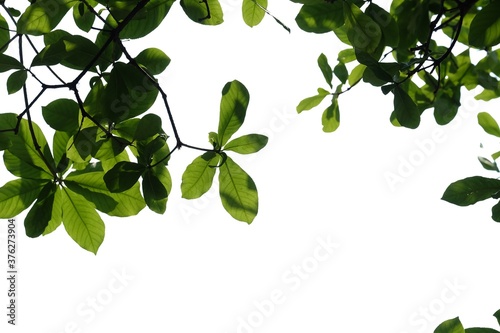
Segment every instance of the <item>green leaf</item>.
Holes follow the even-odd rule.
[[[24,12],[19,19],[17,25],[17,32],[21,34],[28,34],[37,36],[42,35],[51,31],[56,27],[66,14],[71,7],[79,1],[77,0],[38,0],[32,3]]]
[[[3,53],[7,48],[8,44],[10,40],[10,33],[8,24],[4,17],[0,14],[0,53]]]
[[[453,204],[460,206],[465,206],[474,204],[477,202],[490,198],[500,190],[500,180],[491,178],[487,178],[479,176],[473,176],[455,182],[449,185],[443,195],[442,199]]]
[[[66,188],[63,188],[62,202],[63,216],[63,223],[66,230],[72,239],[84,249],[96,254],[104,239],[105,231],[104,223],[99,215],[96,211],[92,203],[87,200],[82,196]]]
[[[457,86],[449,88],[443,88],[438,90],[434,103],[434,116],[436,121],[439,125],[443,125],[447,124],[454,119],[456,115],[461,104],[460,101],[460,86]]]
[[[266,146],[268,141],[268,137],[264,135],[256,134],[250,134],[234,139],[229,142],[224,146],[224,150],[228,150],[233,151],[237,153],[244,154],[249,154],[257,152]]]
[[[0,54],[0,73],[15,69],[21,70],[25,67],[16,59],[10,56],[2,54]]]
[[[382,33],[378,24],[371,18],[360,10],[359,7],[352,3],[348,3],[344,2],[345,29],[346,29],[347,36],[351,44],[356,48],[369,53],[373,53],[377,50],[382,39]]]
[[[6,83],[7,87],[8,94],[12,94],[15,93],[21,89],[25,83],[27,79],[27,71],[25,70],[20,70],[12,73],[8,78]]]
[[[4,158],[4,164],[7,170],[14,175],[18,177],[32,179],[45,179],[49,180],[53,178],[53,177],[40,167],[26,162],[20,159],[7,150],[4,153],[3,160]]]
[[[458,317],[452,319],[450,319],[443,322],[434,330],[434,333],[465,333],[463,326]]]
[[[154,103],[158,94],[158,90],[151,83],[148,78],[133,65],[121,63],[115,63],[108,79],[108,84],[104,91],[103,101],[101,100],[106,117],[116,123],[135,117],[147,111]]]
[[[398,47],[399,41],[399,28],[397,24],[392,15],[382,8],[371,1],[369,5],[365,10],[365,14],[369,16],[378,24],[381,29],[385,45],[395,48]]]
[[[326,56],[325,56],[322,52],[317,61],[320,69],[328,85],[332,88],[333,71],[328,62],[328,60]]]
[[[310,4],[306,4],[302,6],[295,20],[300,29],[307,32],[318,33],[324,33],[332,31],[334,29],[341,27],[344,23],[344,14],[342,10],[342,2],[338,1],[333,2],[325,2]]]
[[[57,189],[57,184],[50,182],[44,186],[39,195],[37,200],[28,213],[24,221],[25,231],[27,236],[34,238],[40,236],[44,231],[52,218],[52,214],[55,196],[55,193]]]
[[[242,9],[242,14],[244,22],[250,27],[254,27],[260,23],[264,17],[266,13],[265,13],[264,9],[266,9],[268,5],[268,0],[243,0]]]
[[[91,29],[95,20],[95,16],[93,12],[88,9],[86,5],[82,2],[79,3],[74,5],[73,8],[73,17],[76,24],[82,31],[89,32]],[[91,1],[87,2],[91,3]]]
[[[194,159],[192,163],[188,165],[182,176],[181,190],[183,198],[190,199],[194,199],[198,198],[208,191],[211,188],[216,169],[215,168],[219,159],[218,155],[214,152],[207,152],[202,155]]]
[[[500,326],[500,309],[496,311],[493,315],[497,320],[497,321]]]
[[[181,6],[186,14],[192,21],[205,25],[220,25],[223,21],[223,14],[221,6],[218,0],[208,0],[204,1],[196,0],[181,0],[180,2]],[[208,13],[207,8],[208,8],[210,13]]]
[[[0,188],[0,218],[6,219],[7,218],[11,218],[16,216],[29,207],[35,200],[42,189],[48,181],[46,180],[24,179],[17,179],[8,182]]]
[[[348,81],[349,75],[347,68],[344,63],[340,62],[334,67],[333,72],[343,85],[344,84]]]
[[[360,64],[358,64],[351,72],[349,75],[348,80],[349,85],[352,87],[356,85],[361,79],[366,68],[366,65]]]
[[[53,101],[47,105],[42,108],[42,114],[45,121],[49,126],[58,131],[61,131],[69,133],[73,133],[78,129],[79,125],[79,114],[80,110],[78,104],[74,100],[61,98]]]
[[[482,127],[485,132],[491,135],[498,137],[500,137],[500,129],[498,124],[496,121],[489,113],[485,112],[479,112],[477,116],[479,125]]]
[[[318,95],[306,98],[301,101],[296,108],[297,112],[300,113],[303,111],[309,110],[319,105],[323,100],[329,93],[329,92],[323,89],[319,88],[318,89]]]
[[[465,329],[465,333],[500,333],[500,332],[494,329],[489,328],[485,328],[475,327],[473,328],[469,328]]]
[[[355,60],[356,60],[356,56],[355,51],[353,48],[349,48],[341,51],[338,53],[338,61],[344,64],[351,62]]]
[[[120,39],[136,39],[144,37],[156,29],[161,23],[168,13],[175,0],[152,0],[147,3],[145,7],[139,11],[137,15],[120,31]],[[138,2],[134,1],[135,5]]]
[[[54,199],[53,203],[52,208],[51,218],[47,225],[42,234],[46,235],[52,232],[58,228],[61,225],[62,221],[62,198],[63,192],[61,188],[60,187],[56,187],[54,195]]]
[[[158,134],[162,131],[162,122],[160,117],[155,114],[147,114],[138,123],[136,131],[134,136],[135,140],[144,140],[148,138],[152,137]]]
[[[122,192],[129,189],[136,184],[138,180],[144,172],[147,166],[131,162],[124,161],[118,163],[110,170],[105,174],[103,178],[107,188],[112,193]]]
[[[332,99],[332,103],[325,109],[323,113],[322,118],[323,131],[328,133],[333,132],[339,127],[340,123],[340,114],[338,102],[338,95],[333,95]]]
[[[137,215],[146,205],[141,195],[139,183],[136,182],[132,187],[124,191],[116,193],[111,193],[103,182],[103,179],[105,174],[99,162],[95,165],[91,165],[84,170],[71,172],[65,179],[65,185],[73,191],[81,195],[94,204],[96,209],[111,216],[125,217],[130,216]]]
[[[222,96],[220,106],[220,113],[218,129],[218,134],[221,146],[224,146],[234,133],[240,128],[243,123],[245,118],[250,96],[248,91],[244,85],[235,79],[234,81],[226,83],[222,91]]]
[[[145,67],[150,74],[155,75],[162,73],[166,69],[169,64],[171,60],[163,51],[157,48],[149,48],[142,51],[135,57],[135,61],[140,65]]]
[[[9,148],[11,145],[12,147],[12,142],[8,134],[1,132],[0,133],[0,151],[2,151]]]
[[[404,91],[401,85],[397,85],[392,92],[393,92],[394,96],[394,112],[397,119],[400,125],[405,127],[414,129],[418,127],[420,123],[420,114],[415,103],[411,98],[406,91]]]
[[[480,162],[484,169],[492,171],[496,171],[499,172],[500,170],[499,170],[497,165],[496,162],[493,161],[493,162],[484,157],[478,157],[479,162]]]
[[[471,23],[469,34],[469,44],[481,49],[492,47],[500,43],[500,17],[498,14],[500,11],[500,1],[492,1],[478,12]]]
[[[166,167],[159,165],[147,170],[143,176],[142,187],[145,200],[149,208],[154,212],[161,214],[165,213],[168,196],[171,190],[172,184],[171,176]]]
[[[250,224],[254,219],[258,212],[258,196],[257,189],[254,182],[250,176],[228,156],[226,162],[219,167],[219,193],[224,208],[233,218]]]

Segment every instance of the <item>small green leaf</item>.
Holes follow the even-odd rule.
[[[234,139],[229,142],[224,146],[224,150],[228,150],[233,151],[237,153],[244,154],[249,154],[257,152],[266,146],[268,141],[268,137],[264,135],[256,134],[250,134]]]
[[[478,157],[479,162],[480,162],[484,169],[492,171],[496,171],[499,172],[500,170],[499,170],[497,165],[496,162],[493,161],[493,162],[484,157]]]
[[[414,129],[418,127],[420,123],[420,114],[415,103],[411,98],[406,91],[404,91],[401,85],[397,85],[393,91],[394,97],[394,109],[395,115],[400,125],[405,127]]]
[[[92,28],[93,24],[95,20],[95,16],[93,12],[88,9],[86,5],[82,2],[79,3],[73,6],[73,16],[75,23],[82,31],[89,32]]]
[[[10,33],[8,24],[4,17],[0,14],[0,53],[3,53],[7,48],[7,46],[10,40]]]
[[[342,10],[342,1],[336,1],[334,2],[325,2],[303,5],[295,19],[296,23],[303,31],[315,33],[324,33],[332,31],[333,29],[341,27],[344,23],[344,14]]]
[[[360,10],[360,8],[353,3],[344,2],[345,27],[348,39],[354,47],[369,53],[373,53],[377,50],[382,39],[382,33],[378,24],[371,18]]]
[[[181,185],[182,197],[188,199],[194,199],[198,198],[208,191],[211,188],[216,169],[214,167],[218,162],[218,155],[214,152],[207,152],[198,157],[189,165],[187,167],[182,176],[182,181]]]
[[[492,1],[480,10],[475,16],[470,25],[469,40],[470,45],[474,46],[480,49],[488,48],[496,45],[500,43],[500,17],[498,14],[500,11],[500,1]]]
[[[500,137],[500,129],[497,122],[496,121],[489,113],[485,112],[479,112],[477,116],[479,125],[482,127],[485,132],[491,135],[498,137]]]
[[[24,66],[16,59],[10,56],[2,54],[0,54],[0,73],[15,69],[20,70],[24,69]]]
[[[319,68],[320,68],[323,75],[328,85],[332,88],[333,71],[328,62],[328,60],[326,56],[322,53],[321,53],[317,60]]]
[[[161,119],[158,115],[154,114],[148,114],[142,117],[137,126],[134,136],[135,140],[144,140],[148,138],[152,137],[158,134],[162,131],[162,123]]]
[[[353,48],[349,48],[341,51],[338,53],[338,61],[344,64],[349,63],[355,60],[356,60],[356,56],[355,51]]]
[[[12,94],[15,93],[21,89],[25,83],[27,79],[27,71],[25,70],[19,70],[14,72],[8,77],[7,82],[7,88],[8,94]]]
[[[143,37],[155,30],[161,23],[168,13],[175,0],[150,0],[137,14],[123,29],[120,33],[120,39],[135,39]],[[132,1],[132,4],[137,4],[137,1]],[[214,5],[214,14],[216,14],[216,10]]]
[[[218,138],[219,136],[221,146],[225,145],[234,133],[240,128],[243,123],[245,118],[250,96],[248,91],[244,85],[235,79],[234,81],[226,83],[222,91],[222,96],[220,106],[220,113],[218,129]]]
[[[104,223],[99,215],[96,211],[94,205],[83,197],[67,188],[63,188],[62,203],[63,215],[63,223],[66,230],[72,239],[84,249],[96,254],[104,239],[105,231]]]
[[[477,202],[490,198],[500,190],[500,180],[491,178],[487,178],[479,176],[473,176],[455,182],[449,185],[443,195],[442,199],[453,204],[460,206],[465,206],[474,204]]]
[[[219,193],[224,208],[233,218],[250,224],[254,219],[258,212],[258,195],[256,186],[251,177],[238,165],[228,156],[226,162],[220,166],[219,179]]]
[[[463,326],[458,317],[442,322],[434,331],[434,333],[465,333],[464,327]]]
[[[349,85],[352,87],[354,86],[362,79],[364,71],[365,71],[366,67],[366,65],[360,64],[358,64],[351,72],[349,75],[348,80]]]
[[[344,63],[340,62],[334,67],[333,73],[334,71],[335,76],[339,79],[342,84],[345,84],[347,81],[349,77],[349,74],[347,68]]]
[[[311,109],[319,105],[329,93],[329,92],[321,88],[318,88],[318,95],[306,98],[301,101],[296,108],[297,112],[300,113],[303,111],[306,111]]]
[[[44,119],[49,126],[56,130],[69,133],[73,133],[78,129],[79,125],[79,114],[80,110],[78,104],[74,100],[61,98],[53,101],[47,105],[42,108],[42,114]]]
[[[439,125],[443,125],[447,124],[454,119],[456,115],[461,104],[460,101],[460,86],[456,86],[448,89],[439,89],[435,98],[434,105],[434,116],[436,121]]]
[[[338,96],[334,95],[332,98],[332,103],[325,109],[323,113],[322,118],[323,131],[328,133],[333,132],[339,127],[340,123],[340,114],[338,102]]]
[[[268,0],[243,0],[242,9],[242,14],[244,22],[250,27],[254,27],[260,23],[264,17],[266,13],[265,13],[264,9],[266,9],[268,5]]]
[[[499,325],[500,325],[500,309],[496,311],[493,315],[496,319]]]
[[[7,218],[11,218],[16,216],[29,207],[35,200],[44,186],[49,181],[45,180],[23,179],[17,179],[12,181],[7,182],[4,186],[0,187],[0,218],[6,219]]]
[[[118,163],[110,170],[105,174],[103,178],[107,188],[112,193],[122,192],[129,189],[136,184],[138,180],[144,172],[146,170],[146,166],[139,164],[131,162],[124,161]]]
[[[34,238],[40,236],[44,231],[52,218],[52,214],[55,196],[55,193],[57,189],[57,185],[55,183],[49,182],[43,188],[39,195],[37,200],[28,213],[24,221],[25,231],[27,236]]]
[[[365,10],[365,14],[369,16],[378,24],[381,29],[384,40],[385,45],[395,48],[398,47],[399,41],[399,28],[397,24],[392,15],[382,8],[371,1],[369,5]]]
[[[168,198],[172,185],[172,181],[167,168],[160,165],[155,167],[148,169],[143,176],[142,187],[144,195],[144,198],[149,208],[155,213],[162,214],[166,211],[166,206]]]
[[[149,48],[142,51],[135,57],[135,61],[140,65],[146,67],[146,68],[150,74],[155,75],[162,73],[167,67],[170,63],[171,59],[161,50],[157,48]]]

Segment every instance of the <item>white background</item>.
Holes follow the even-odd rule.
[[[145,210],[135,217],[121,219],[104,216],[107,236],[96,256],[80,248],[61,227],[49,236],[31,239],[24,235],[23,215],[18,217],[18,326],[6,325],[7,280],[1,282],[2,331],[43,333],[88,332],[264,333],[269,332],[378,332],[401,333],[431,332],[441,322],[459,315],[465,326],[497,326],[493,313],[500,308],[499,225],[490,219],[492,200],[463,209],[440,200],[445,188],[453,181],[473,175],[496,177],[495,173],[484,171],[477,160],[478,153],[487,156],[500,148],[477,126],[477,112],[488,111],[498,118],[498,101],[485,104],[464,93],[459,114],[449,126],[437,126],[429,109],[417,131],[394,127],[388,122],[393,100],[372,86],[361,85],[340,97],[341,127],[330,135],[321,131],[321,114],[326,105],[298,115],[294,109],[301,99],[315,94],[317,86],[327,88],[315,61],[322,51],[335,66],[337,52],[344,48],[332,34],[320,35],[306,34],[297,27],[293,19],[301,6],[288,2],[272,2],[268,9],[293,30],[290,35],[268,16],[260,26],[250,29],[242,23],[240,1],[224,0],[225,23],[217,27],[202,27],[188,20],[177,2],[161,27],[143,42],[130,41],[126,44],[131,50],[154,46],[163,49],[173,61],[159,78],[167,93],[181,137],[185,143],[208,147],[207,133],[217,129],[221,89],[226,82],[237,79],[246,85],[251,96],[247,119],[239,134],[260,133],[270,136],[269,146],[254,156],[234,156],[235,160],[250,174],[258,186],[260,203],[258,216],[250,226],[232,219],[223,209],[215,187],[198,201],[181,200],[180,183],[183,170],[198,154],[186,148],[174,154],[169,166],[174,182],[166,214],[161,216]],[[11,99],[1,112],[19,112],[23,109]],[[6,264],[5,225],[1,231],[1,246]],[[32,111],[38,120],[40,107],[51,100],[49,96]],[[154,109],[168,123],[160,101]],[[0,175],[3,183],[12,177],[2,168]],[[388,176],[399,177],[397,182],[389,183]]]

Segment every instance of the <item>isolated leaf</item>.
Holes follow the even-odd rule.
[[[479,125],[482,127],[485,132],[491,135],[493,135],[497,137],[500,137],[500,129],[497,122],[496,121],[489,113],[485,112],[479,112],[477,116]]]
[[[124,161],[118,163],[110,170],[105,174],[103,178],[107,188],[112,193],[121,192],[125,191],[129,189],[136,184],[138,180],[144,172],[147,166],[131,162]]]
[[[458,317],[452,319],[450,319],[443,322],[434,330],[434,333],[465,333],[463,326]]]
[[[469,40],[470,45],[474,46],[480,49],[488,48],[496,45],[500,43],[500,17],[498,14],[500,11],[500,1],[492,1],[482,8],[475,16],[470,25]]]
[[[25,83],[27,79],[27,71],[25,70],[19,70],[14,72],[13,72],[8,78],[6,83],[7,87],[8,94],[12,94],[15,93],[21,89]]]
[[[162,73],[166,69],[169,64],[171,60],[163,51],[157,48],[147,48],[139,53],[135,58],[135,61],[140,65],[146,67],[150,74],[155,75]]]
[[[236,152],[242,154],[249,154],[257,152],[266,146],[268,141],[268,137],[264,135],[256,134],[250,134],[234,139],[229,142],[224,146],[224,150],[228,150]]]
[[[218,136],[220,140],[220,145],[224,146],[234,133],[240,128],[243,123],[245,118],[250,96],[248,91],[244,85],[235,79],[234,81],[226,83],[222,91],[222,96],[220,106],[220,113],[218,129]]]
[[[233,218],[250,224],[258,213],[258,195],[256,186],[251,177],[238,165],[228,156],[226,162],[220,166],[219,179],[219,193],[224,208]]]
[[[473,176],[455,182],[449,185],[443,195],[442,199],[453,204],[460,206],[465,206],[475,204],[475,203],[492,197],[496,193],[500,191],[500,179],[488,178],[477,176]]]
[[[42,108],[42,114],[45,121],[49,126],[56,130],[70,133],[74,132],[78,129],[79,125],[79,114],[80,110],[78,104],[74,100],[61,98],[53,101],[48,104]]]
[[[83,197],[67,188],[63,188],[62,202],[63,216],[63,223],[67,232],[73,240],[83,248],[95,254],[96,254],[104,239],[105,231],[104,223],[99,215],[96,211],[94,205]]]
[[[329,93],[329,92],[321,88],[318,88],[318,95],[306,98],[301,101],[296,108],[297,112],[300,113],[303,111],[306,111],[318,106]]]
[[[192,163],[188,165],[182,176],[182,181],[181,185],[182,197],[188,199],[194,199],[198,198],[208,191],[212,185],[216,169],[215,166],[217,165],[219,158],[215,152],[207,152],[196,158]]]
[[[0,217],[5,219],[14,217],[29,207],[35,200],[43,187],[49,181],[45,180],[18,179],[8,182],[0,188]]]
[[[323,1],[316,3],[303,5],[295,19],[296,23],[303,31],[317,33],[324,33],[332,31],[333,29],[341,27],[344,23],[344,14],[342,8],[342,1],[328,2]]]
[[[322,53],[321,53],[317,60],[319,68],[320,68],[323,75],[328,85],[332,88],[333,71],[328,62],[328,60],[326,56]]]
[[[266,9],[268,5],[268,0],[243,0],[242,9],[242,14],[244,22],[250,27],[253,27],[257,25],[261,22],[265,15],[264,9]]]

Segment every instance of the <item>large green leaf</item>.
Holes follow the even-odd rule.
[[[124,161],[116,164],[112,169],[105,173],[103,177],[106,186],[111,193],[123,192],[133,187],[137,182],[146,169],[147,166],[136,163]]]
[[[228,156],[227,159],[220,167],[219,176],[219,193],[224,208],[233,218],[250,224],[254,219],[258,212],[258,195],[256,185],[250,176]]]
[[[434,330],[434,333],[465,333],[465,331],[463,326],[458,317],[455,318],[451,319],[450,319],[443,322]]]
[[[218,0],[206,0],[202,1],[198,0],[181,0],[180,3],[184,11],[189,18],[193,21],[201,24],[208,25],[220,25],[223,21],[223,12],[220,4]],[[209,11],[208,13],[207,8]]]
[[[217,164],[219,159],[217,154],[214,152],[207,152],[196,158],[192,163],[188,165],[182,176],[182,181],[181,185],[182,197],[188,199],[194,199],[199,197],[208,191],[212,185],[213,180]]]
[[[381,29],[384,40],[384,43],[388,46],[396,48],[399,43],[399,28],[394,18],[385,10],[379,6],[372,2],[370,2],[369,6],[365,9],[365,14],[372,18],[379,26]]]
[[[248,91],[244,85],[235,79],[234,81],[226,83],[222,91],[222,96],[220,106],[220,114],[218,130],[218,134],[221,146],[225,145],[232,135],[240,128],[243,123],[245,118],[250,96]]]
[[[25,231],[27,236],[35,238],[41,235],[44,231],[52,218],[52,214],[55,196],[55,192],[57,191],[57,186],[55,183],[49,182],[43,188],[39,195],[37,200],[28,213],[24,221]]]
[[[364,51],[368,53],[373,53],[378,49],[382,39],[382,32],[379,26],[372,18],[361,11],[356,4],[344,2],[345,28],[350,43],[356,48]]]
[[[144,198],[149,208],[153,211],[159,214],[163,214],[166,210],[166,206],[169,194],[172,186],[172,182],[170,174],[165,166],[159,165],[147,170],[143,176],[142,187],[144,195]]]
[[[44,179],[49,180],[53,179],[53,176],[40,167],[37,166],[30,163],[28,163],[14,155],[10,151],[6,150],[3,157],[5,168],[12,174],[18,177],[30,179]]]
[[[448,186],[443,195],[442,199],[453,204],[460,206],[465,206],[474,204],[477,202],[490,198],[500,191],[500,179],[488,178],[477,176],[473,176],[454,182]]]
[[[171,60],[163,51],[157,48],[147,48],[139,53],[135,58],[135,61],[140,65],[146,67],[146,68],[150,74],[155,75],[162,73],[166,68],[169,64]]]
[[[56,130],[70,133],[74,132],[78,129],[79,125],[79,114],[80,110],[78,104],[74,100],[62,98],[53,101],[48,104],[42,108],[42,114],[46,123],[51,127]]]
[[[242,14],[244,22],[249,26],[253,27],[259,24],[262,20],[266,14],[264,9],[266,9],[268,5],[268,0],[243,0],[242,9]]]
[[[94,205],[85,198],[67,188],[63,188],[62,203],[63,214],[62,217],[64,226],[67,232],[73,240],[83,248],[96,254],[104,239],[105,231],[104,223],[95,209]]]
[[[141,38],[149,34],[159,26],[168,13],[175,0],[151,0],[146,5],[123,29],[120,33],[120,37],[123,39],[134,39]]]
[[[500,43],[500,1],[491,1],[489,4],[482,8],[480,12],[475,16],[470,25],[469,40],[470,45],[483,49],[494,46]]]
[[[147,111],[154,103],[158,95],[158,91],[144,74],[133,65],[118,62],[120,63],[115,63],[108,79],[108,84],[105,89],[103,99],[101,101],[106,117],[116,123],[135,117]]]
[[[141,195],[139,185],[137,182],[130,188],[124,191],[116,193],[111,193],[108,189],[103,181],[105,173],[99,163],[91,166],[84,170],[71,172],[65,179],[65,185],[73,191],[81,195],[94,204],[96,209],[109,215],[123,217],[137,215],[146,205]]]
[[[498,137],[500,137],[500,129],[498,124],[496,121],[489,113],[485,112],[479,112],[477,116],[479,125],[482,127],[485,132],[491,135]]]
[[[7,44],[9,43],[10,39],[10,33],[8,24],[4,17],[0,14],[0,53],[3,53],[7,48]]]
[[[30,5],[20,17],[17,24],[17,33],[36,35],[41,35],[50,32],[56,27],[66,14],[70,8],[78,2],[78,0],[38,0]]]
[[[234,139],[229,142],[224,146],[224,150],[228,150],[236,152],[242,154],[249,154],[257,152],[266,146],[268,141],[268,137],[264,135],[256,134],[250,134]]]
[[[25,179],[17,179],[12,181],[7,182],[4,186],[0,187],[0,218],[11,218],[16,216],[30,206],[35,200],[43,187],[49,181],[45,180]]]
[[[402,85],[398,85],[393,89],[394,99],[394,114],[400,125],[405,127],[414,129],[418,127],[420,123],[420,114],[415,103],[405,90],[400,86]]]
[[[307,4],[303,5],[295,19],[298,26],[303,30],[307,32],[318,33],[326,33],[340,27],[344,24],[344,14],[342,8],[342,1],[329,2],[323,1],[317,3]]]

